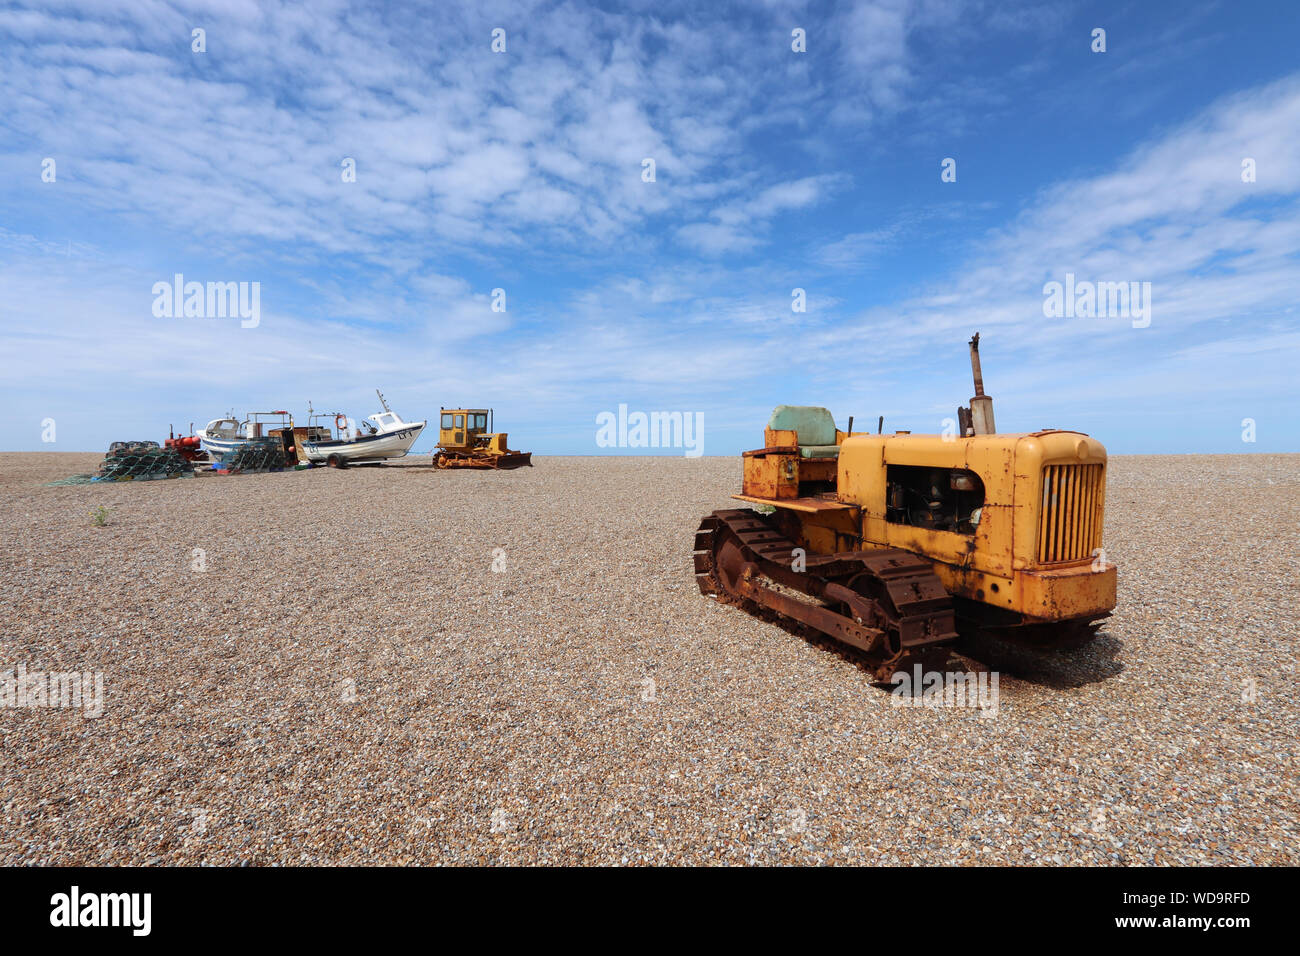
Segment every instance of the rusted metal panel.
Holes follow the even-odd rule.
[[[810,497],[803,497],[791,499],[778,499],[747,494],[732,494],[732,498],[758,504],[767,504],[775,507],[815,514],[831,512],[854,512],[858,510],[855,506],[822,498]]]
[[[1016,584],[1019,596],[1017,610],[1028,616],[1044,620],[1065,620],[1084,617],[1095,617],[1110,611],[1115,607],[1117,595],[1117,567],[1108,563],[1104,566],[1087,564],[1049,570],[1018,572]]]
[[[743,458],[744,479],[743,486],[744,493],[765,499],[786,499],[798,497],[798,455],[768,455]]]
[[[797,432],[793,430],[777,429],[765,428],[764,435],[765,435],[764,442],[766,446],[789,446],[797,448],[798,442]]]
[[[813,458],[807,459],[801,458],[797,461],[799,482],[835,482],[838,466],[836,458]]]

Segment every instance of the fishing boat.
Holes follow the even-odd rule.
[[[328,440],[302,441],[303,452],[310,461],[327,463],[332,467],[345,467],[350,463],[379,461],[405,456],[426,426],[427,421],[413,423],[402,420],[398,414],[392,411],[381,392],[376,390],[383,410],[361,421],[355,430],[349,428],[347,416],[336,413],[333,422],[336,436]],[[313,412],[309,414],[309,428],[314,419],[328,421],[329,415],[320,415]]]
[[[237,453],[240,448],[249,442],[267,438],[272,429],[292,428],[292,419],[287,411],[253,412],[244,420],[236,419],[233,412],[227,417],[212,420],[202,429],[196,430],[195,435],[199,440],[199,446],[216,462],[225,462]]]

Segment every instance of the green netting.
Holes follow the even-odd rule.
[[[96,480],[96,476],[91,474],[80,474],[46,483],[46,486],[60,486],[88,484]]]
[[[85,484],[98,481],[149,480],[193,476],[193,465],[172,449],[162,449],[152,442],[114,442],[101,464],[97,475],[76,475],[47,484],[52,485],[70,485]]]
[[[109,453],[101,464],[97,480],[126,480],[155,479],[193,475],[193,465],[172,449],[151,448],[137,444],[125,446]]]
[[[241,444],[228,461],[228,468],[232,472],[257,471],[271,469],[284,469],[287,464],[284,448],[279,439],[257,439]]]
[[[47,483],[52,486],[77,485],[101,481],[147,480],[194,476],[194,463],[187,460],[173,449],[163,449],[153,442],[114,442],[96,474],[75,475]],[[224,465],[233,473],[283,469],[289,466],[283,445],[277,437],[249,441],[239,447]]]

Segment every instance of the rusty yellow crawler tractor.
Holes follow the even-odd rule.
[[[733,498],[772,509],[770,515],[747,509],[721,510],[703,519],[695,540],[695,570],[701,592],[756,612],[777,614],[862,650],[881,681],[917,660],[941,660],[958,637],[983,629],[1036,646],[1062,646],[1085,642],[1116,604],[1116,570],[1101,554],[1107,452],[1099,442],[1079,432],[1054,430],[1023,434],[996,434],[990,397],[983,394],[977,335],[970,342],[976,396],[957,412],[961,435],[868,434],[839,431],[828,409],[779,405],[768,423],[763,448],[744,453],[743,491]]]
[[[491,431],[493,413],[491,409],[442,409],[440,413],[439,441],[433,461],[436,468],[508,469],[531,465],[531,453],[512,451],[507,448],[507,433],[495,433]]]

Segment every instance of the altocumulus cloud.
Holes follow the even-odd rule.
[[[0,156],[6,222],[0,229],[4,398],[14,411],[0,427],[3,448],[40,448],[33,422],[58,417],[61,445],[87,448],[225,411],[231,404],[364,403],[376,383],[413,415],[443,404],[489,404],[540,452],[593,452],[592,414],[618,406],[692,409],[708,416],[710,455],[750,445],[771,403],[805,400],[930,431],[966,393],[961,342],[976,328],[984,330],[1003,425],[1090,427],[1118,450],[1145,450],[1131,408],[1172,408],[1195,375],[1204,407],[1264,416],[1285,404],[1295,352],[1294,267],[1300,248],[1297,80],[1289,77],[1162,115],[1153,132],[1053,174],[1030,190],[981,203],[960,192],[939,193],[938,159],[957,148],[914,149],[936,122],[966,130],[981,103],[1034,97],[1035,57],[1018,74],[970,60],[979,41],[1068,43],[1060,18],[989,14],[983,3],[893,0],[831,9],[779,3],[698,12],[689,5],[657,4],[653,14],[559,3],[383,4],[85,3],[50,0],[0,10],[0,65],[7,93]],[[1042,285],[1065,274],[1152,282],[1152,326],[1043,320]],[[152,316],[150,288],[179,272],[195,280],[260,282],[260,325]],[[928,77],[925,49],[973,71],[965,92],[951,93]],[[879,266],[895,248],[923,249],[942,236],[943,254],[911,256],[906,269]],[[925,185],[895,185],[899,168],[923,167]],[[1294,444],[1297,428],[1281,415],[1270,439]],[[129,372],[132,390],[106,388],[108,369]],[[808,54],[790,50],[791,27],[807,27]],[[807,289],[807,312],[790,311],[793,288]],[[1183,425],[1186,448],[1217,447]],[[1261,171],[1249,186],[1239,176],[1244,155]],[[43,158],[57,160],[57,182],[40,181]],[[507,52],[491,52],[493,28],[507,30]],[[206,30],[206,52],[191,51],[193,28]],[[655,182],[642,179],[644,159],[655,160]],[[964,158],[957,189],[972,189]],[[998,218],[968,225],[977,208]]]

